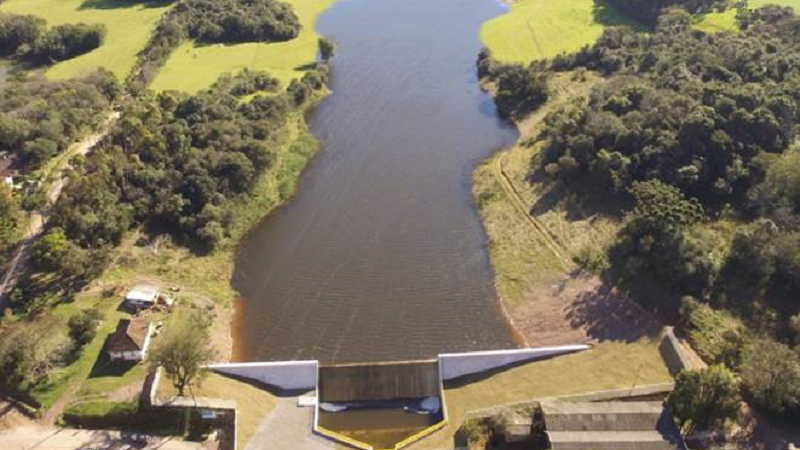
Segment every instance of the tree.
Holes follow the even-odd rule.
[[[39,269],[52,272],[59,271],[62,267],[65,260],[72,249],[72,245],[65,234],[64,230],[60,228],[55,228],[33,244],[33,250],[34,260]]]
[[[717,272],[717,262],[709,256],[717,243],[716,235],[695,226],[704,219],[703,209],[696,199],[688,199],[676,188],[656,180],[635,183],[630,191],[636,202],[636,207],[626,218],[625,226],[619,232],[616,240],[609,250],[610,276],[617,285],[629,290],[650,286],[659,286],[661,292],[676,300],[684,294],[702,298],[711,288]]]
[[[526,68],[521,65],[515,64],[494,68],[493,77],[497,85],[497,92],[494,98],[499,112],[505,116],[518,118],[535,110],[548,99],[549,94],[548,90],[546,73],[533,67]]]
[[[783,344],[768,338],[760,338],[754,340],[750,346],[745,350],[741,371],[743,382],[755,401],[756,404],[771,412],[780,414],[784,412],[789,404],[800,400],[800,355],[789,347]]]
[[[20,207],[8,186],[4,182],[0,186],[0,268],[4,267],[12,250],[20,238],[19,224],[21,219]]]
[[[161,366],[166,374],[172,381],[174,387],[178,390],[179,396],[184,396],[186,388],[200,381],[204,373],[203,366],[211,362],[215,355],[211,342],[208,327],[209,323],[201,316],[194,314],[187,319],[173,324],[162,337],[160,343],[150,355],[150,360],[155,364]]]
[[[96,335],[96,330],[101,317],[97,310],[92,309],[90,310],[85,310],[70,317],[68,321],[69,335],[76,347],[79,348],[93,340]]]
[[[674,390],[668,399],[668,403],[672,408],[680,426],[685,433],[690,434],[696,431],[702,431],[721,426],[728,420],[732,420],[737,417],[740,398],[738,391],[740,382],[736,375],[728,369],[721,365],[715,365],[699,371],[683,371],[676,377]]]
[[[320,56],[322,60],[327,62],[334,56],[335,52],[335,44],[330,38],[321,37],[318,41],[318,45]]]

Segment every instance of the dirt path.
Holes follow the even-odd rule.
[[[74,156],[87,154],[110,130],[112,126],[120,116],[120,112],[112,111],[105,118],[97,131],[70,146],[60,158],[64,163],[56,166],[47,178],[55,178],[46,193],[47,204],[40,210],[30,214],[26,232],[16,251],[12,260],[0,283],[0,311],[6,307],[7,295],[14,287],[21,274],[27,270],[30,259],[32,244],[39,238],[46,223],[48,211],[56,202],[60,196],[66,181],[64,173],[69,167],[69,162]]]
[[[519,145],[501,152],[495,157],[492,172],[502,187],[506,195],[524,220],[531,225],[551,252],[557,257],[565,271],[569,272],[575,269],[575,265],[569,257],[567,250],[554,234],[530,212],[533,205],[527,205],[511,178],[504,170],[504,162],[507,155],[518,149]],[[521,135],[520,142],[538,134],[546,116],[555,109],[567,104],[576,98],[587,96],[593,87],[603,81],[598,78],[593,78],[587,83],[582,83],[579,88],[574,88],[572,83],[562,79],[552,80],[551,99],[535,112],[518,123],[517,126]],[[527,188],[523,186],[519,188]]]

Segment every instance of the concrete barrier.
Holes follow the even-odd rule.
[[[691,370],[693,367],[688,357],[685,353],[682,346],[675,335],[673,327],[666,327],[664,336],[660,345],[659,350],[671,374],[676,375],[684,370]]]
[[[218,373],[225,374],[246,379],[286,390],[311,390],[316,388],[317,384],[318,361],[288,361],[280,362],[231,363],[211,365],[207,368]]]
[[[568,346],[546,347],[524,349],[489,351],[443,354],[439,355],[440,367],[440,373],[443,380],[448,380],[501,368],[515,364],[564,354],[577,352],[590,349],[590,345],[572,345]]]

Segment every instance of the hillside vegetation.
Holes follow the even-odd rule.
[[[547,112],[540,132],[522,144],[533,149],[526,179],[537,191],[542,184],[553,187],[574,217],[588,205],[600,216],[623,217],[613,241],[590,243],[572,259],[584,271],[599,274],[606,283],[664,317],[681,317],[683,329],[708,363],[724,364],[742,376],[744,391],[752,403],[774,414],[797,415],[800,396],[800,302],[800,149],[797,138],[800,119],[800,20],[790,8],[769,7],[744,15],[740,32],[708,34],[692,29],[692,16],[679,8],[661,14],[654,33],[638,33],[628,28],[608,28],[593,46],[525,67],[498,64],[487,51],[479,61],[479,70],[495,89],[499,110],[520,121],[553,96],[552,81],[567,71],[578,80],[593,71],[605,77],[588,96]],[[536,220],[547,199],[542,198],[528,213]],[[763,377],[763,366],[773,375]]]

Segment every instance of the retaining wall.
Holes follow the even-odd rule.
[[[283,362],[233,363],[210,365],[209,369],[215,372],[243,378],[286,390],[312,390],[316,388],[317,383],[318,361],[289,361]]]
[[[553,356],[561,355],[590,349],[590,345],[571,345],[569,346],[546,347],[523,349],[443,354],[439,355],[440,373],[443,380],[448,380],[501,368],[522,362],[526,362]]]
[[[691,370],[693,367],[683,348],[675,335],[672,327],[666,327],[663,339],[659,347],[660,352],[671,374],[675,375],[684,370]]]

